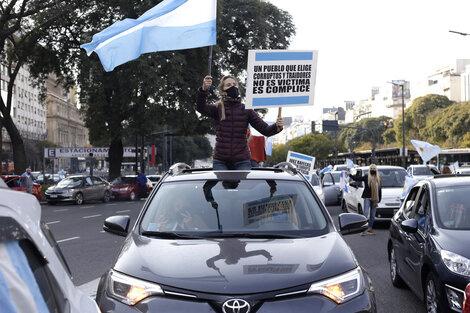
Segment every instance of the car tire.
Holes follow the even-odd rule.
[[[76,205],[80,205],[84,203],[84,201],[83,194],[80,192],[76,194],[75,197],[75,203]]]
[[[390,276],[392,284],[396,287],[400,288],[404,286],[404,282],[398,273],[398,266],[395,251],[393,247],[392,246],[390,253]]]
[[[341,206],[342,212],[347,213],[348,211],[347,206],[345,200],[342,200],[341,202]]]
[[[104,193],[103,200],[104,203],[106,203],[110,201],[110,196],[111,198],[109,191],[106,190]]]
[[[134,201],[136,198],[136,194],[134,190],[132,190],[129,196],[129,200],[132,201]]]
[[[426,312],[431,313],[437,313],[441,312],[442,305],[440,299],[441,298],[438,291],[439,289],[439,283],[434,274],[431,272],[427,274],[426,282],[424,288],[425,288],[424,293],[425,297],[424,298],[426,308]]]

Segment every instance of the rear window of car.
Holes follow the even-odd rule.
[[[406,172],[404,169],[396,168],[398,169],[380,169],[381,168],[378,169],[382,184],[382,187],[388,187],[392,188],[399,187],[403,187],[405,182]]]
[[[444,228],[455,229],[463,229],[470,230],[470,204],[468,201],[468,195],[470,192],[470,186],[461,186],[455,187],[441,188],[437,189],[437,217],[440,223]]]
[[[413,175],[434,175],[430,169],[426,167],[415,167],[413,170]],[[436,170],[437,172],[437,169]]]
[[[255,180],[225,181],[211,180],[209,181],[174,182],[165,183],[161,186],[149,205],[143,217],[140,225],[142,231],[186,231],[202,233],[207,232],[219,232],[228,233],[232,232],[253,233],[291,234],[308,237],[322,235],[329,231],[327,220],[323,211],[311,191],[304,182],[300,182],[276,180]]]

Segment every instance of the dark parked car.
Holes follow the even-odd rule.
[[[340,181],[341,171],[331,171],[324,174],[321,185],[323,194],[323,200],[326,205],[340,205],[342,198],[342,192],[340,188]]]
[[[3,176],[4,175],[0,176],[8,186],[10,188],[17,191],[26,192],[26,187],[22,185],[21,180],[21,176],[17,175],[7,175]],[[36,197],[38,201],[41,201],[42,196],[41,191],[41,185],[37,183],[33,183],[32,194]]]
[[[130,220],[129,216],[115,216],[105,219],[104,230],[127,237],[111,269],[102,276],[98,287],[96,301],[103,312],[223,312],[227,313],[324,312],[376,312],[375,298],[370,280],[335,227],[330,216],[308,181],[289,164],[284,164],[287,168],[262,168],[249,171],[216,171],[175,167],[165,174],[146,202],[133,228],[129,230]],[[338,216],[342,233],[356,233],[366,228],[366,217],[357,214],[348,213]]]
[[[438,177],[433,179],[420,181],[412,188],[406,197],[400,209],[392,219],[388,244],[388,251],[390,263],[390,272],[392,283],[396,286],[400,286],[406,283],[419,298],[424,300],[428,312],[462,312],[462,307],[465,289],[470,280],[470,204],[469,200],[470,188],[470,177]]]
[[[125,175],[127,176],[122,176],[115,179],[111,182],[112,190],[112,194],[115,199],[122,199],[135,200],[140,194],[140,186],[136,175]],[[151,190],[152,188],[150,183],[148,182],[146,187],[147,189],[147,195]]]
[[[73,175],[62,180],[56,185],[48,188],[45,193],[46,198],[49,204],[55,204],[58,202],[73,202],[79,205],[85,201],[94,200],[101,200],[104,202],[108,202],[111,197],[111,188],[109,183],[97,176],[79,175]]]

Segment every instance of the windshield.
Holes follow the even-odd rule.
[[[136,178],[134,177],[118,177],[112,181],[112,184],[133,184]]]
[[[59,187],[65,188],[66,187],[77,187],[81,185],[82,181],[82,177],[68,177],[70,178],[66,178],[60,181],[57,185]]]
[[[434,175],[432,171],[427,167],[415,167],[413,170],[413,175]],[[437,167],[435,170],[438,172]]]
[[[334,181],[335,184],[339,184],[340,180],[340,177],[341,173],[339,172],[333,172],[335,173],[331,173],[333,177]]]
[[[317,175],[312,175],[311,178],[311,183],[313,186],[317,186],[320,185],[319,179]]]
[[[445,228],[456,229],[470,229],[470,205],[468,201],[468,195],[470,192],[470,186],[463,186],[459,187],[454,187],[442,188],[437,190],[437,211],[438,219]]]
[[[308,187],[302,182],[264,180],[214,181],[198,181],[171,183],[164,183],[158,191],[145,213],[141,223],[141,231],[176,232],[180,233],[185,231],[196,232],[199,236],[210,233],[214,236],[230,233],[257,234],[257,233],[277,235],[284,234],[292,234],[298,236],[316,236],[328,233],[327,222],[323,212]]]
[[[403,187],[404,185],[405,179],[407,172],[403,169],[378,169],[382,183],[382,187]]]

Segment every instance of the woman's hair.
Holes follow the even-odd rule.
[[[452,174],[452,171],[449,166],[445,165],[447,166],[444,166],[441,172],[441,174]]]
[[[217,88],[220,94],[224,91],[223,86],[224,88],[224,82],[229,78],[233,79],[235,81],[237,88],[239,85],[237,78],[231,75],[227,75],[223,77],[222,77]],[[220,104],[222,107],[222,115],[220,121],[225,120],[225,109],[223,99],[223,97],[222,97],[214,104],[218,107]]]
[[[376,173],[376,178],[380,188],[381,184],[381,180],[380,177],[376,164],[373,164],[373,163],[369,166],[368,175],[368,185],[371,186],[372,179],[371,176],[372,176],[370,172],[371,172],[371,170],[375,169]]]

